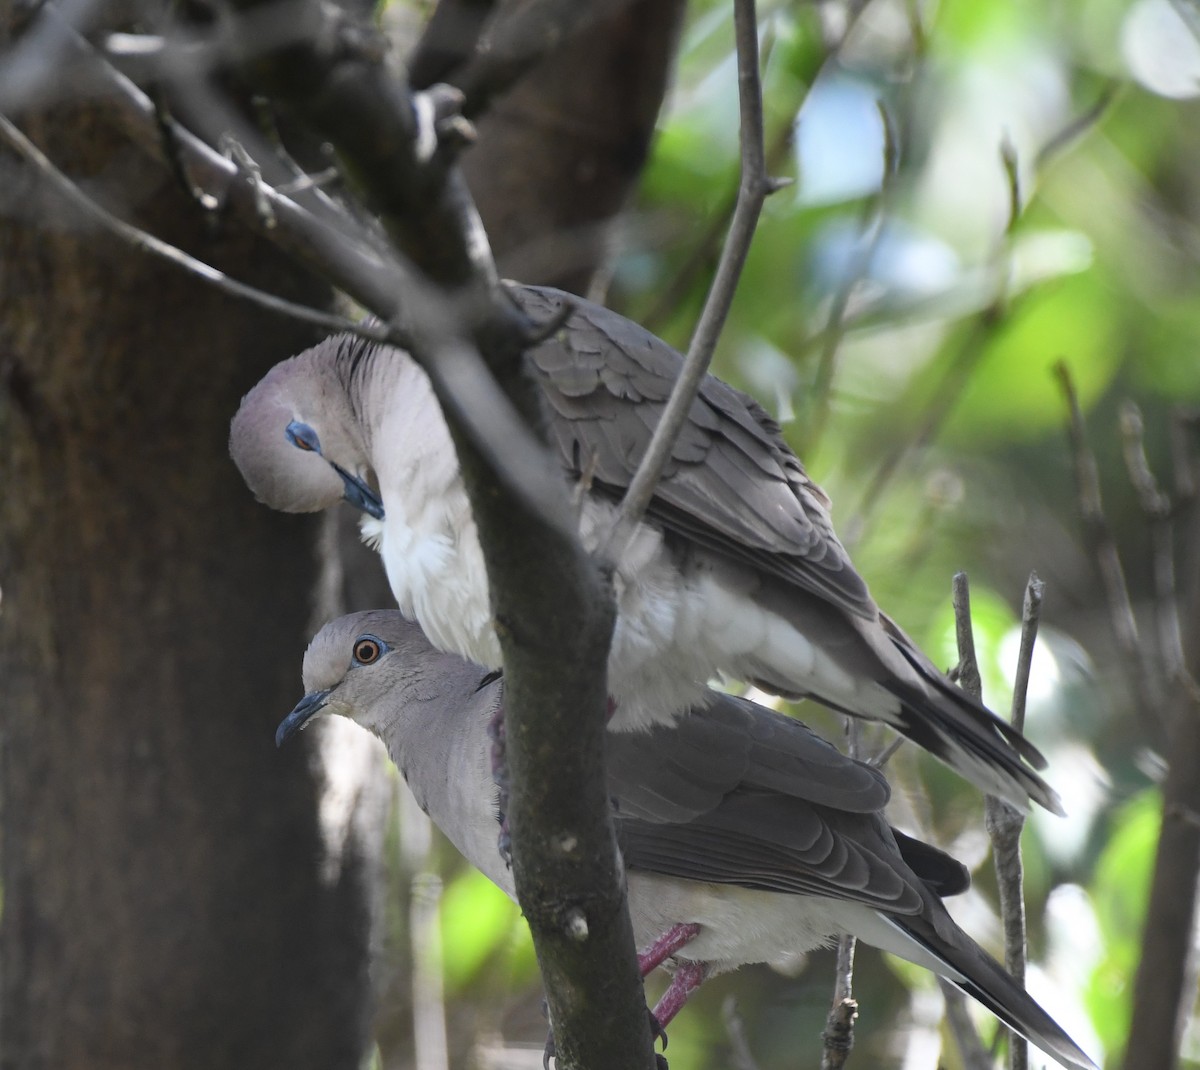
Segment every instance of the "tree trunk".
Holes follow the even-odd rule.
[[[79,224],[31,177],[0,218],[0,427],[4,457],[0,517],[0,678],[4,683],[0,793],[4,906],[0,929],[0,1066],[6,1068],[357,1067],[367,1042],[371,1009],[366,967],[369,926],[366,849],[352,840],[331,871],[317,818],[320,774],[303,747],[275,752],[273,727],[301,693],[299,672],[315,566],[312,519],[283,516],[254,503],[227,456],[228,422],[242,394],[274,363],[313,341],[310,331],[228,298],[198,280]],[[293,298],[321,303],[329,296],[262,243],[209,224],[168,175],[112,136],[98,110],[81,109],[22,123],[50,156],[125,216],[242,279]],[[10,192],[14,167],[3,160]]]

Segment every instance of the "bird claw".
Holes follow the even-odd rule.
[[[661,1040],[662,1044],[662,1050],[665,1052],[668,1045],[668,1037],[665,1029],[659,1022],[653,1011],[647,1009],[650,1025],[652,1038],[652,1042]],[[662,1064],[665,1066],[665,1059]]]

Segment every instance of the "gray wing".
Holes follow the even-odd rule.
[[[707,375],[649,506],[649,515],[671,532],[818,594],[852,614],[873,620],[878,611],[832,528],[827,495],[810,479],[783,439],[778,426],[754,400]],[[542,323],[554,316],[568,299],[576,308],[563,328],[528,354],[552,410],[551,433],[569,470],[616,499],[629,484],[662,412],[682,362],[681,355],[643,328],[603,307],[546,288],[514,287],[512,292],[526,312]]]
[[[742,699],[719,695],[706,708],[693,710],[674,726],[661,726],[646,734],[608,737],[609,786],[617,813],[618,837],[629,868],[701,882],[732,884],[761,890],[847,899],[903,915],[919,913],[924,898],[917,883],[927,876],[930,887],[964,888],[966,871],[942,852],[914,840],[902,851],[881,813],[891,793],[880,771],[843,755],[801,723]],[[916,873],[905,861],[910,855],[916,863]]]
[[[762,789],[790,799],[856,813],[870,813],[882,810],[891,795],[889,785],[880,771],[847,757],[800,722],[736,696],[712,693],[709,702],[671,725],[660,725],[645,733],[608,733],[606,741],[610,793],[622,814],[652,821],[684,822],[714,810],[735,788]]]
[[[919,914],[923,904],[918,878],[908,869],[889,835],[888,824],[877,814],[838,814],[799,800],[783,801],[754,792],[737,792],[712,812],[685,824],[658,824],[635,818],[617,818],[617,840],[628,868],[711,884],[736,884],[741,888],[834,898],[862,904],[896,914]],[[774,819],[766,837],[758,835],[758,823],[765,817]],[[790,829],[786,837],[769,836],[786,819]]]

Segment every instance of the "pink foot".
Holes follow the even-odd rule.
[[[652,1012],[653,1017],[664,1039],[664,1049],[666,1045],[664,1030],[684,1005],[690,996],[707,978],[709,967],[707,963],[683,960],[679,962],[670,985]]]
[[[681,923],[673,926],[655,941],[643,952],[639,953],[639,967],[643,978],[695,938],[701,927],[695,923]]]

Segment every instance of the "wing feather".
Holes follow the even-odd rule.
[[[784,440],[777,424],[751,399],[713,377],[706,376],[650,505],[649,515],[668,530],[828,599],[849,613],[874,621],[878,610],[832,529],[828,498],[810,479]],[[647,331],[603,307],[571,297],[576,309],[560,331],[530,352],[532,368],[546,394],[552,416],[551,433],[566,466],[579,476],[589,472],[597,489],[617,499],[629,484],[659,419],[683,360],[679,354]],[[521,286],[512,291],[527,313],[544,320],[554,315],[569,298],[558,291]]]

